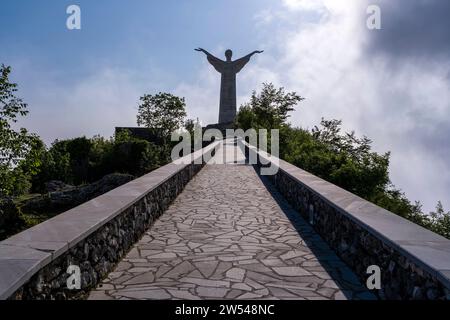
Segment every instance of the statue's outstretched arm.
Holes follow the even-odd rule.
[[[264,52],[264,50],[256,50],[244,57],[245,58],[249,58],[253,56],[255,54],[259,54]]]
[[[235,67],[235,71],[236,73],[240,72],[245,65],[249,62],[251,57],[255,54],[264,52],[262,51],[255,51],[233,62]]]
[[[214,56],[207,51],[201,48],[197,48],[196,51],[202,52],[206,54],[208,62],[219,72],[223,72],[223,66],[225,63],[226,62]]]
[[[196,48],[195,51],[203,52],[204,53],[208,56],[210,56],[214,57],[214,56],[204,49],[202,48]]]

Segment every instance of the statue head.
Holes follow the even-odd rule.
[[[231,61],[232,55],[232,50],[229,49],[225,51],[225,54],[227,61]]]

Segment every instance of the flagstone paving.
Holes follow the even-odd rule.
[[[374,299],[373,295],[364,288],[357,278],[312,229],[265,180],[260,178],[252,166],[243,164],[222,164],[218,165],[206,165],[190,182],[170,207],[99,286],[91,292],[89,299],[296,299],[305,300],[328,299]]]

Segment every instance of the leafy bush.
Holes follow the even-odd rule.
[[[0,240],[4,239],[8,236],[12,234],[21,230],[25,225],[25,223],[21,217],[19,210],[13,201],[9,198],[0,198]]]
[[[341,121],[328,121],[322,120],[321,127],[316,127],[310,132],[299,129],[287,128],[281,132],[283,144],[281,148],[283,158],[297,166],[346,189],[364,198],[368,198],[380,191],[385,190],[389,182],[388,170],[389,162],[389,153],[381,155],[371,151],[371,141],[365,137],[360,139],[356,138],[354,132],[342,134],[340,132]],[[293,136],[301,136],[300,144],[297,139],[292,139]],[[294,131],[300,131],[297,135]]]
[[[45,191],[45,183],[52,180],[59,180],[69,184],[78,185],[86,183],[91,183],[98,180],[109,173],[124,173],[139,176],[148,172],[166,163],[160,160],[168,158],[162,154],[162,147],[153,144],[147,141],[131,137],[127,132],[119,134],[115,139],[105,139],[97,135],[91,139],[84,137],[66,140],[56,140],[47,151],[44,146],[38,153],[42,164],[39,171],[32,177],[33,191],[41,193]]]
[[[155,169],[160,165],[159,158],[160,151],[157,146],[150,142],[133,138],[128,135],[122,135],[117,137],[112,150],[113,164],[114,171],[133,174],[138,176]]]

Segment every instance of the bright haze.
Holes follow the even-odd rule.
[[[289,120],[295,125],[310,128],[320,123],[321,118],[342,120],[346,130],[355,130],[358,135],[366,135],[374,141],[374,148],[379,152],[391,151],[391,177],[394,184],[406,192],[409,199],[422,201],[425,211],[432,210],[439,199],[448,210],[450,203],[450,67],[450,0],[305,0],[151,1],[137,0],[129,1],[83,0],[75,1],[81,8],[81,30],[66,29],[66,8],[75,2],[47,0],[2,0],[0,14],[0,62],[13,67],[12,79],[19,84],[19,94],[29,105],[30,115],[19,124],[38,134],[48,143],[57,138],[100,135],[111,136],[115,126],[134,126],[139,95],[166,91],[185,97],[190,118],[199,118],[203,124],[217,123],[220,79],[218,74],[194,48],[201,47],[224,59],[224,50],[231,48],[236,59],[254,50],[264,50],[237,76],[238,105],[246,101],[254,89],[260,88],[262,82],[270,82],[297,92],[306,98]],[[371,3],[381,7],[381,30],[368,30],[366,9]]]

